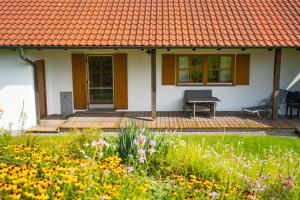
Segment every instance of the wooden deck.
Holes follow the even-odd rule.
[[[300,129],[300,117],[295,117],[291,120],[283,116],[274,121],[270,120],[260,120],[257,116],[243,113],[241,112],[216,112],[216,118],[214,119],[202,114],[197,114],[195,118],[191,118],[184,116],[183,112],[157,112],[157,119],[153,120],[152,121],[150,112],[116,112],[94,113],[80,112],[82,113],[77,113],[67,118],[60,116],[49,116],[41,121],[41,125],[30,128],[29,131],[36,132],[59,132],[62,130],[77,128],[81,129],[86,128],[117,129],[121,127],[127,127],[132,123],[153,129],[175,129],[179,131],[190,130],[200,130],[228,129],[247,129],[251,130],[274,129]]]

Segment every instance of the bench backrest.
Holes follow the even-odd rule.
[[[184,92],[184,96],[186,97],[199,98],[208,97],[212,97],[212,90],[185,90]]]

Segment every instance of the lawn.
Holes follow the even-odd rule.
[[[132,128],[120,130],[117,136],[108,136],[97,130],[74,130],[67,135],[61,136],[33,136],[25,134],[14,137],[2,130],[0,138],[0,199],[297,199],[300,194],[300,139],[295,137],[271,136],[206,135],[175,135],[149,132],[149,130],[132,126]]]

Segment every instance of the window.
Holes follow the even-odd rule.
[[[197,83],[201,84],[220,83],[232,83],[232,76],[233,78],[232,70],[234,62],[234,55],[177,55],[177,83]]]
[[[196,55],[192,55],[190,56],[179,56],[178,59],[178,82],[183,83],[201,83],[203,80],[203,75],[204,57],[202,56]]]
[[[232,63],[232,56],[220,56],[216,55],[212,56],[209,55],[208,58],[208,83],[230,83],[232,79],[231,69]]]

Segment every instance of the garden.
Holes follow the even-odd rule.
[[[142,199],[282,199],[297,199],[300,195],[300,139],[295,137],[273,136],[212,135],[182,134],[170,131],[154,133],[147,129],[133,125],[126,129],[120,129],[117,135],[109,135],[96,129],[72,130],[67,135],[55,136],[34,136],[30,134],[19,134],[13,137],[9,131],[0,130],[0,199]]]

